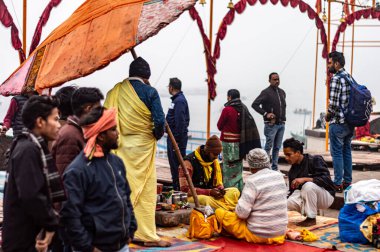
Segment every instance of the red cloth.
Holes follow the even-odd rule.
[[[225,133],[227,132],[231,133],[240,134],[240,127],[238,119],[239,119],[239,114],[233,107],[229,106],[228,106],[223,109],[223,110],[217,124],[218,129],[221,131],[221,136],[220,140],[226,142],[239,142],[240,138],[239,140],[230,140],[225,138]]]
[[[16,100],[13,98],[12,97],[6,116],[4,117],[3,124],[7,129],[10,129],[12,124],[12,120],[14,116],[18,109],[18,105]]]
[[[25,56],[23,52],[22,51],[22,44],[20,39],[19,38],[18,30],[16,26],[13,21],[13,19],[8,10],[3,0],[0,0],[0,22],[6,27],[11,27],[11,39],[12,45],[15,49],[19,51],[21,59],[24,61],[25,60]]]
[[[292,242],[288,242],[288,241],[281,245],[265,245],[249,243],[244,241],[223,237],[222,237],[212,241],[206,240],[199,241],[202,243],[210,245],[219,247],[220,248],[214,251],[221,252],[230,252],[228,251],[241,252],[253,251],[260,252],[317,252],[332,251],[332,250],[313,247]]]
[[[355,131],[355,135],[356,139],[360,140],[362,137],[371,136],[370,129],[370,124],[368,121],[367,124],[363,126],[359,127],[356,127]]]
[[[43,26],[45,26],[49,18],[52,8],[57,6],[60,4],[61,0],[51,0],[47,6],[44,10],[42,14],[36,27],[35,32],[33,37],[29,54],[31,54],[38,45],[40,41],[41,37],[42,31]]]

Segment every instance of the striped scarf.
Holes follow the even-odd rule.
[[[48,189],[49,197],[52,203],[61,202],[66,200],[66,196],[62,182],[61,178],[57,170],[55,162],[50,152],[49,151],[48,146],[45,141],[42,137],[37,137],[29,132],[24,131],[22,134],[29,138],[33,143],[37,145],[40,151],[43,165],[43,171]]]

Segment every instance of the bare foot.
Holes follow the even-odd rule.
[[[143,246],[148,247],[170,247],[172,244],[169,242],[162,240],[160,240],[156,242],[145,242],[144,241]]]
[[[316,225],[316,218],[311,218],[307,217],[305,220],[300,222],[296,223],[297,226],[304,227],[309,227],[315,225]]]

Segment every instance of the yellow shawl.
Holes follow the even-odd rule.
[[[212,164],[214,164],[215,174],[213,184],[213,186],[223,186],[223,181],[221,168],[219,163],[218,159],[213,160],[215,161],[209,162],[205,162],[201,156],[200,151],[200,147],[198,147],[195,151],[195,156],[204,169],[205,177],[205,182],[207,183],[210,179],[212,175],[213,169]]]

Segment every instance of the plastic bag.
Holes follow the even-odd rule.
[[[370,179],[372,180],[363,180],[353,184],[345,190],[344,195],[345,204],[353,204],[361,202],[363,202],[380,201],[380,180],[374,179]]]
[[[357,203],[361,205],[366,209],[362,212],[357,210],[362,207],[358,208],[355,204],[345,204],[344,206],[340,211],[338,219],[339,221],[339,232],[341,242],[346,242],[366,244],[368,243],[368,241],[361,231],[360,228],[362,224],[368,216],[373,215],[380,212],[380,208],[373,208],[363,203]]]

